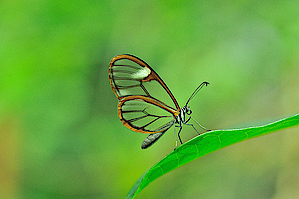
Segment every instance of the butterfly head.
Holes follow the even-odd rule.
[[[191,115],[192,113],[192,112],[189,106],[185,106],[186,113],[187,115]]]

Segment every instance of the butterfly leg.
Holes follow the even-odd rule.
[[[181,144],[183,144],[182,139],[181,141],[180,133],[182,129],[182,125],[180,126],[176,126],[174,127],[179,127],[180,128],[178,134],[177,134]]]
[[[186,125],[192,126],[195,131],[200,135],[200,134],[196,128],[195,128],[193,124],[190,124],[186,123]]]
[[[174,130],[175,138],[175,144],[176,142],[174,150],[176,149],[178,145],[177,142],[177,137],[176,130],[176,126],[174,126]]]
[[[206,131],[212,131],[208,129],[207,129],[201,125],[191,116],[190,117],[187,121],[187,123],[190,119],[190,118],[196,122],[200,127]],[[194,129],[196,128],[194,127],[193,127]],[[196,131],[198,132],[197,129]],[[188,123],[188,125],[189,125],[189,124]],[[192,126],[193,126],[193,125],[192,124]]]
[[[190,115],[190,117],[183,123],[186,125],[192,126],[195,131],[200,135],[200,134],[196,128],[195,128],[193,124],[188,124],[188,122],[189,122],[191,118],[194,120]]]

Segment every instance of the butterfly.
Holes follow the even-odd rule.
[[[183,124],[192,126],[195,131],[200,134],[194,126],[189,122],[191,118],[202,128],[207,131],[209,130],[200,125],[191,115],[192,111],[188,105],[189,102],[203,86],[207,86],[209,82],[204,82],[199,85],[192,94],[186,103],[184,107],[180,108],[175,98],[167,86],[155,71],[145,62],[139,58],[128,54],[124,54],[113,57],[109,65],[109,80],[113,91],[118,99],[118,115],[123,125],[136,132],[145,133],[150,135],[143,141],[141,148],[146,149],[158,140],[168,129],[174,125],[179,128],[178,134],[176,134],[176,128],[174,128],[175,133],[179,138],[181,145],[182,141],[180,135]],[[177,136],[176,138],[176,147],[177,145]]]

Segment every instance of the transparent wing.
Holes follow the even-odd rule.
[[[151,134],[142,142],[142,149],[149,147],[159,139],[175,122],[180,110],[178,103],[164,82],[150,66],[140,59],[131,55],[119,55],[112,59],[109,66],[109,79],[112,89],[119,101],[118,110],[118,114],[121,121],[126,127],[136,132]]]
[[[139,95],[148,97],[157,101],[162,104],[166,107],[171,108],[177,110],[176,116],[178,113],[180,108],[176,100],[164,82],[152,68],[142,60],[134,56],[130,55],[118,55],[111,60],[109,67],[109,78],[112,89],[120,101],[123,97],[131,96],[135,96]]]
[[[155,99],[139,95],[140,96],[128,96],[121,99],[118,108],[118,114],[123,124],[130,129],[137,132],[146,133],[158,133],[167,131],[175,122],[175,114],[176,110],[165,106]]]

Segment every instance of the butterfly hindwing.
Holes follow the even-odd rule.
[[[165,124],[174,119],[173,113],[175,110],[164,106],[157,101],[153,99],[147,97],[141,96],[131,96],[123,98],[120,102],[118,109],[118,114],[123,124],[127,127],[137,132],[148,133],[154,133],[161,132],[167,130],[171,126],[165,126]]]

